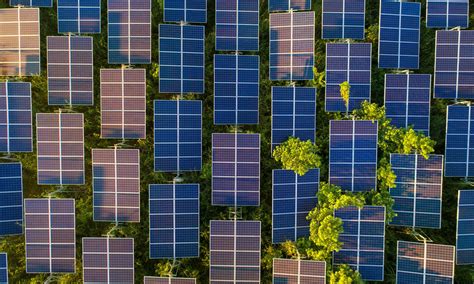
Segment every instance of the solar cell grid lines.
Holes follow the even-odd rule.
[[[174,22],[197,23],[207,23],[207,0],[164,0],[164,22]]]
[[[58,33],[75,33],[79,34],[94,33],[101,33],[101,0],[76,0],[72,1],[68,0],[57,0]]]
[[[457,220],[456,243],[456,261],[457,265],[465,265],[474,263],[474,190],[459,190],[458,193],[458,205]]]
[[[269,0],[269,9],[268,7],[269,12],[281,11],[298,10],[311,10],[311,0]]]
[[[7,253],[0,253],[0,283],[8,283],[8,266]]]
[[[183,278],[177,277],[173,278],[169,277],[157,277],[145,276],[144,279],[144,284],[196,284],[196,279],[194,278]]]
[[[445,28],[456,27],[467,28],[469,25],[469,0],[427,0],[427,4],[426,11],[427,19],[426,23],[427,27],[432,28]]]
[[[13,163],[0,163],[0,236],[17,235],[23,233],[23,195],[22,172],[22,164],[15,162]]]
[[[283,259],[273,258],[273,284],[286,284],[290,283],[307,284],[326,284],[326,261],[315,261],[295,259]]]
[[[75,241],[75,199],[25,199],[25,239],[26,261],[26,269],[27,273],[75,273],[75,266],[76,262],[75,257],[76,252]]]
[[[322,38],[325,39],[351,38],[352,39],[364,39],[365,23],[365,7],[366,5],[365,0],[324,0],[322,10]]]
[[[0,9],[0,24],[3,28],[0,31],[0,76],[28,76],[40,74],[40,39],[39,8],[8,8],[6,9]]]
[[[53,0],[10,0],[10,6],[17,6],[36,7],[52,7]]]

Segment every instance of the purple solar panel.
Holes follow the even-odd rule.
[[[294,259],[285,259],[273,258],[273,284],[286,284],[290,283],[307,284],[326,284],[326,261],[317,261]]]
[[[145,276],[144,279],[144,284],[196,284],[196,279],[194,278],[181,278],[161,277],[157,277]]]

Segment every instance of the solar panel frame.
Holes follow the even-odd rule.
[[[144,276],[144,284],[196,284],[196,278],[192,278],[172,277],[160,277]]]
[[[474,219],[473,215],[474,209],[474,190],[459,190],[458,193],[457,224],[456,231],[456,265],[465,265],[474,264],[474,232],[472,224],[474,223]]]
[[[8,260],[7,253],[0,253],[0,283],[8,283]]]
[[[53,5],[53,0],[9,0],[10,6],[14,6],[37,7],[52,7]]]
[[[1,223],[0,232],[0,236],[6,236],[23,234],[23,189],[22,168],[22,164],[18,161],[13,163],[0,163],[0,225]]]
[[[285,11],[294,10],[311,10],[311,0],[269,0],[268,3],[268,11],[271,12]]]
[[[80,0],[76,1],[72,3],[67,0],[57,0],[57,13],[58,33],[73,33],[82,34],[91,33],[89,34],[101,33],[101,0],[96,0],[96,5],[90,1],[86,2],[86,4],[82,4]],[[73,26],[75,22],[77,25]]]
[[[469,24],[469,0],[426,0],[426,26],[429,28],[446,28],[446,29],[454,27],[468,28]],[[464,8],[461,4],[465,4],[465,13],[461,13],[460,10]],[[451,5],[457,7],[453,7],[456,13],[451,14]],[[445,11],[441,11],[441,9],[445,9]]]
[[[295,283],[304,284],[326,284],[326,261],[319,261],[296,259],[291,259],[273,258],[273,272],[272,283],[277,284]]]
[[[163,19],[164,22],[171,22],[200,23],[202,24],[207,23],[207,0],[164,0],[164,4]],[[182,15],[169,14],[177,11],[182,11]],[[170,8],[169,6],[173,4],[177,6]],[[188,8],[188,4],[190,6],[194,6],[196,7]],[[181,10],[180,6],[184,7]],[[193,12],[196,14],[195,16]],[[190,15],[187,14],[190,13]]]
[[[321,35],[321,39],[343,39],[347,38],[354,39],[365,39],[365,18],[366,0],[344,0],[340,1],[330,0],[323,0],[322,6]],[[340,3],[342,7],[336,7]]]

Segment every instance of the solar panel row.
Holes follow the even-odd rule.
[[[8,283],[8,265],[7,254],[5,253],[0,253],[0,283]]]
[[[311,0],[269,0],[269,5],[268,10],[271,12],[278,11],[299,10],[311,10]]]
[[[144,279],[144,284],[196,284],[196,279],[194,278],[184,278],[176,277],[170,278],[172,277],[157,277],[145,276]]]
[[[315,261],[295,259],[281,259],[273,258],[273,284],[287,284],[291,283],[306,284],[326,284],[326,261]]]
[[[365,23],[365,7],[366,5],[365,0],[324,0],[322,8],[322,39],[338,39],[343,38],[360,39],[364,39]]]
[[[457,234],[456,235],[456,264],[461,265],[474,264],[474,190],[459,190],[458,193]]]
[[[427,27],[432,28],[443,28],[458,27],[467,28],[469,25],[469,0],[427,0],[427,5],[426,9],[427,19],[426,23]]]
[[[36,7],[52,7],[53,0],[10,0],[10,6],[17,6]]]
[[[0,163],[0,236],[4,236],[22,234],[23,232],[23,193],[22,170],[22,163]]]
[[[101,33],[101,0],[57,0],[58,33],[75,33],[79,34],[94,33]]]
[[[207,0],[164,0],[164,22],[174,22],[197,23],[207,23]]]

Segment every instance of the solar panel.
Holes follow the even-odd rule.
[[[3,27],[0,31],[0,76],[28,76],[40,74],[40,39],[39,8],[8,8],[6,9],[0,9],[0,23]]]
[[[295,242],[298,238],[309,236],[310,230],[309,226],[310,222],[306,218],[309,212],[317,206],[317,193],[319,189],[319,185],[320,173],[319,169],[310,169],[305,175],[300,176],[291,170],[273,170],[272,188],[273,192],[272,205],[272,225],[273,223],[272,237],[273,243],[282,243],[286,241],[291,241]]]
[[[322,39],[339,39],[343,38],[358,39],[364,39],[365,23],[365,7],[366,5],[365,0],[324,0],[322,7]]]
[[[296,137],[303,141],[310,140],[315,143],[316,120],[316,88],[304,87],[282,87],[272,86],[272,148],[284,142],[290,137]]]
[[[204,33],[205,28],[201,26],[171,25],[167,24],[159,24],[159,56],[160,72],[159,93],[176,93],[180,94],[191,93],[196,93],[200,94],[204,93]]]
[[[457,223],[456,246],[456,264],[461,265],[474,264],[474,195],[474,190],[459,190],[458,193],[458,204]]]
[[[427,0],[427,4],[426,11],[427,19],[426,23],[427,27],[432,28],[445,28],[458,27],[467,28],[469,25],[469,0]]]
[[[283,259],[273,258],[273,284],[286,284],[290,283],[307,284],[326,284],[326,261],[317,261],[294,259]]]
[[[35,7],[52,7],[52,4],[53,0],[10,0],[10,6],[16,6]]]
[[[155,184],[149,186],[150,242],[150,259],[156,259],[166,258],[170,259],[199,257],[199,184]]]
[[[0,283],[8,283],[8,266],[7,253],[0,253]]]
[[[472,63],[474,59],[474,55],[470,52],[474,47],[474,30],[453,30],[451,31],[436,31],[436,38],[435,63],[434,88],[434,97],[446,99],[474,99],[474,80],[473,82],[474,66]]]
[[[314,44],[315,12],[301,12],[295,13],[291,12],[289,13],[284,13],[270,14],[270,80],[287,80],[291,81],[306,80],[311,80],[314,76],[313,72],[314,60]]]
[[[259,0],[216,0],[216,32],[216,50],[233,51],[259,51]]]
[[[164,0],[164,22],[174,22],[197,23],[207,23],[207,0]]]
[[[419,69],[420,17],[421,3],[396,1],[381,1],[380,15],[379,42],[379,68],[404,69]]]
[[[356,192],[365,191],[376,189],[377,181],[377,154],[378,132],[378,125],[377,121],[355,121],[343,120],[339,121],[331,120],[330,123],[329,176],[329,183],[339,186],[344,190]]]
[[[23,195],[22,172],[22,163],[0,163],[0,236],[4,236],[22,234],[23,232]]]
[[[75,243],[75,199],[25,199],[25,239],[26,261],[26,273],[75,273],[75,266],[76,262],[75,257],[76,250]]]
[[[244,221],[210,220],[210,283],[215,284],[224,282],[241,283],[260,283],[261,235],[261,221]]]
[[[154,103],[154,152],[155,171],[168,172],[200,171],[202,167],[202,102],[199,100],[181,100],[155,100]]]
[[[84,133],[83,114],[75,113],[38,113],[36,116],[37,138],[37,158],[38,184],[43,185],[47,185],[51,184],[56,185],[84,184],[85,180],[84,173]]]
[[[269,12],[281,11],[298,10],[311,10],[311,0],[269,0],[269,6],[268,8]]]
[[[33,152],[32,139],[32,111],[31,84],[28,82],[7,82],[0,82],[0,152],[4,152],[8,153],[15,152]]]
[[[404,241],[398,241],[397,246],[397,263],[396,284],[413,283],[454,283],[454,246],[425,243],[408,242]]]
[[[260,63],[259,56],[245,55],[226,55],[216,54],[214,57],[214,124],[221,125],[259,124],[259,67]]]
[[[145,69],[101,69],[100,74],[101,86],[101,138],[114,139],[144,139],[146,136],[146,80]]]
[[[168,277],[157,277],[145,276],[144,279],[144,284],[196,284],[196,279],[194,278],[182,278],[178,277],[174,278]]]
[[[82,238],[83,268],[83,283],[134,283],[134,238],[112,238],[106,237],[94,238]]]
[[[125,222],[140,222],[140,151],[137,149],[92,149],[93,196],[94,217],[94,221]]]
[[[101,0],[95,0],[80,1],[61,0],[57,0],[57,7],[58,29],[58,33],[75,33],[79,34],[94,33],[101,33]]]
[[[93,105],[93,46],[92,37],[51,36],[47,36],[48,72],[48,105]]]
[[[236,133],[212,133],[212,205],[223,206],[259,206],[260,202],[260,134]]]
[[[108,0],[108,64],[151,64],[151,0]]]
[[[340,93],[340,84],[347,81],[351,85],[348,111],[350,112],[355,109],[359,108],[364,101],[370,101],[371,89],[371,53],[372,45],[369,43],[328,43],[326,46],[326,111],[329,112],[346,111],[345,103]]]
[[[360,273],[363,280],[368,281],[384,281],[384,259],[385,237],[385,206],[366,206],[362,208],[352,207],[346,207],[335,211],[335,217],[341,218],[343,223],[343,232],[339,235],[339,239],[343,244],[341,249],[333,254],[333,262],[335,265],[346,264]]]

